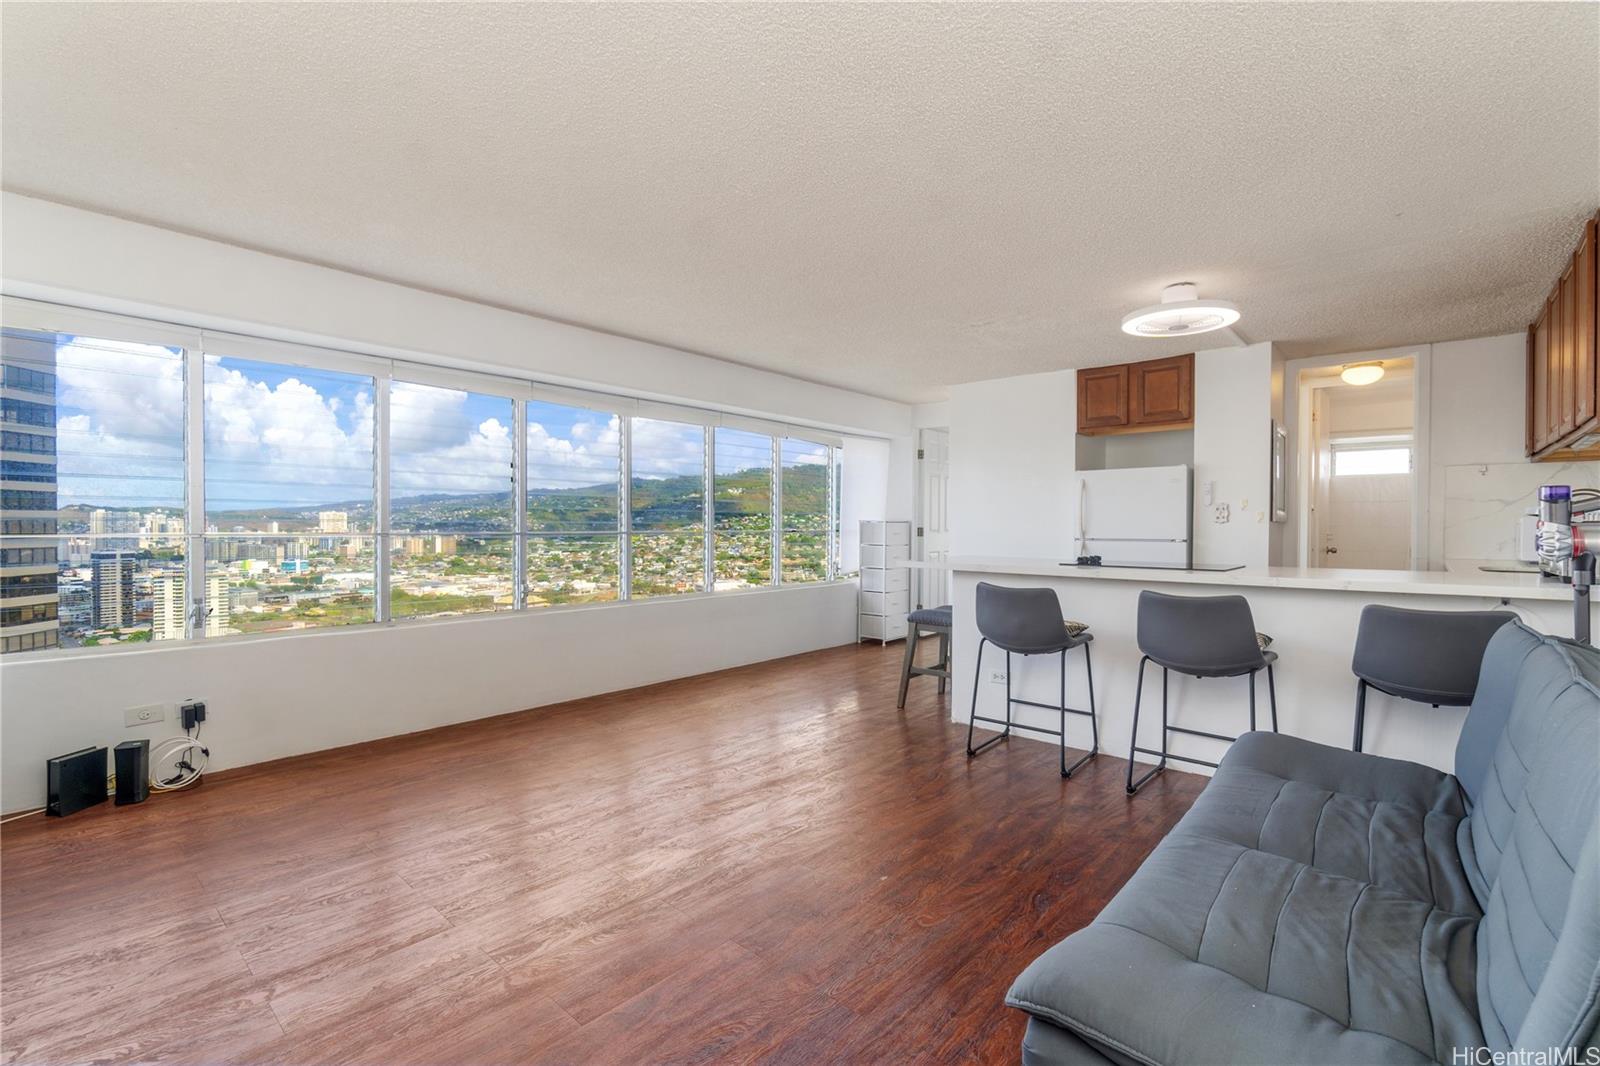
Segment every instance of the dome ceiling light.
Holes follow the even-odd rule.
[[[1342,369],[1340,375],[1341,380],[1347,384],[1359,386],[1372,384],[1384,378],[1385,370],[1381,361],[1346,365]]]
[[[1196,284],[1180,283],[1167,286],[1162,290],[1160,303],[1136,310],[1122,318],[1121,328],[1124,332],[1138,337],[1181,337],[1230,327],[1241,318],[1238,308],[1229,301],[1198,298]]]

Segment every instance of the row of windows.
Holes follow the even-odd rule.
[[[37,403],[8,397],[0,397],[0,422],[43,427],[53,427],[55,423],[55,410],[53,405]]]
[[[58,619],[58,603],[45,603],[15,607],[0,607],[0,625],[9,626],[18,626]]]
[[[11,451],[53,455],[56,451],[56,444],[54,435],[6,430],[0,433],[0,451]]]
[[[59,643],[58,633],[54,629],[21,634],[7,635],[0,633],[0,654],[48,649],[58,647]]]
[[[7,517],[0,518],[0,535],[24,535],[28,536],[49,535],[57,532],[57,519],[32,517],[26,518]]]
[[[57,509],[57,494],[52,491],[0,489],[0,508],[7,510],[33,511]]]
[[[0,574],[0,598],[14,598],[49,594],[57,591],[57,576],[53,574],[9,575]]]
[[[53,547],[30,547],[14,548],[0,547],[0,566],[42,565],[56,563],[58,559],[57,549]]]
[[[57,464],[3,460],[3,479],[51,482],[50,490],[4,489],[4,511],[54,511],[53,519],[0,514],[0,534],[53,536],[54,547],[0,545],[0,567],[55,561],[49,589],[59,605],[59,644],[73,646],[266,632],[656,597],[828,580],[835,573],[840,450],[830,443],[587,407],[207,352],[196,358],[177,348],[6,328],[0,363],[55,382],[54,403],[9,405],[17,415],[49,411]],[[40,594],[43,585],[0,573],[0,598]],[[184,443],[192,403],[203,427],[196,450]],[[0,626],[24,624],[0,613]],[[191,500],[191,479],[204,491]]]
[[[57,470],[55,464],[10,460],[0,460],[0,481],[39,482],[53,484],[58,480]]]
[[[16,364],[8,364],[0,369],[0,383],[5,387],[50,394],[54,394],[56,387],[56,374]]]

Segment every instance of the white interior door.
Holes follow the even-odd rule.
[[[1336,474],[1328,479],[1327,508],[1323,523],[1325,546],[1324,564],[1331,567],[1367,569],[1408,569],[1410,565],[1412,480],[1410,472],[1345,476]]]
[[[950,533],[948,519],[949,451],[949,429],[938,428],[920,430],[918,456],[918,514],[916,532],[916,559],[932,563],[948,562],[950,550]],[[917,570],[917,606],[933,607],[950,603],[952,598],[951,575],[947,568]]]

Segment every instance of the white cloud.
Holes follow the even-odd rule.
[[[336,395],[324,396],[314,385],[291,375],[273,386],[208,357],[205,387],[205,422],[208,510],[290,501],[303,502],[357,500],[371,495],[374,415],[371,387],[360,388],[349,402]]]
[[[620,471],[620,423],[615,415],[604,422],[582,419],[574,422],[566,436],[553,433],[542,423],[529,419],[527,439],[528,487],[533,488],[567,488],[615,481]]]
[[[649,419],[635,419],[632,426],[632,475],[639,478],[658,479],[694,473],[701,469],[704,453],[704,431],[700,426]]]
[[[182,359],[167,349],[150,345],[121,344],[78,338],[56,350],[57,400],[58,495],[63,506],[81,503],[109,503],[120,506],[181,507],[184,496]]]

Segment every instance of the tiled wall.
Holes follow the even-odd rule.
[[[1600,487],[1600,462],[1558,463],[1525,463],[1452,465],[1445,468],[1444,550],[1446,560],[1473,559],[1504,560],[1516,558],[1517,516],[1537,504],[1537,489],[1544,484],[1568,484],[1578,487]]]

